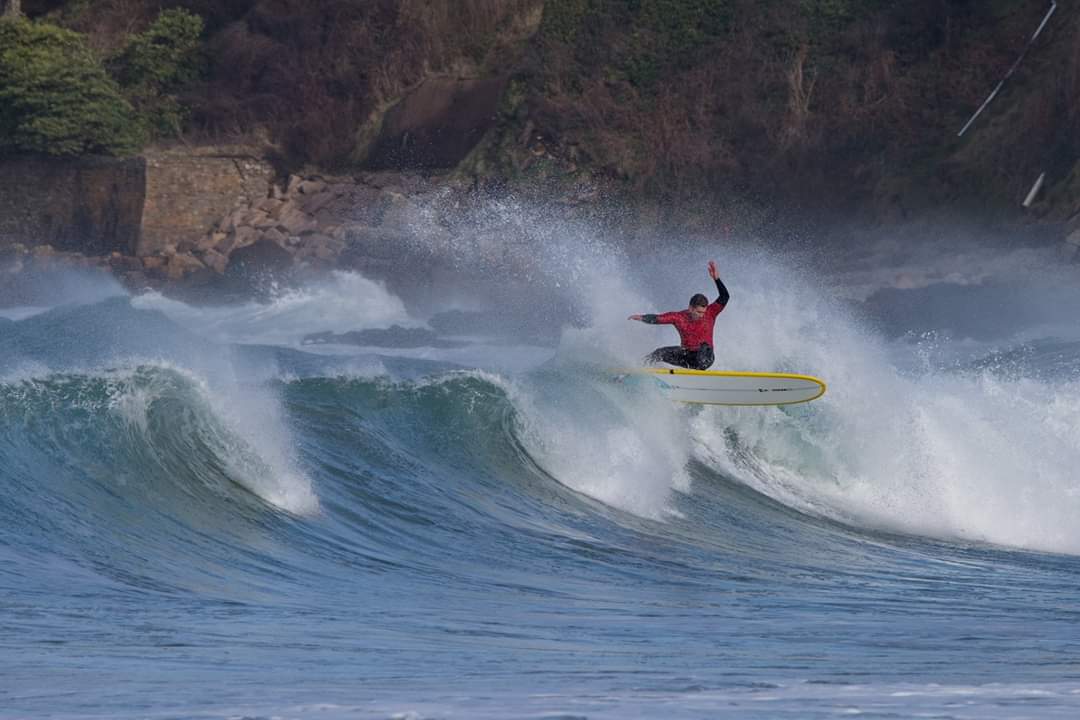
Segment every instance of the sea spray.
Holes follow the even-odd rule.
[[[612,375],[604,377],[581,366],[558,366],[536,373],[516,385],[511,397],[516,412],[519,438],[536,464],[564,485],[614,507],[644,517],[658,519],[673,512],[669,496],[672,491],[690,489],[686,466],[689,457],[690,439],[685,432],[685,410],[667,401],[653,387],[623,385]]]
[[[366,328],[380,328],[395,324],[414,327],[420,323],[411,318],[401,299],[386,289],[382,283],[371,280],[355,272],[334,271],[324,279],[296,287],[283,287],[269,300],[252,300],[232,305],[200,306],[190,305],[155,292],[144,293],[132,299],[132,305],[138,309],[159,310],[185,328],[217,342],[235,342],[298,345],[306,334],[321,331],[341,332]]]
[[[1076,382],[1062,377],[1018,376],[1008,367],[966,371],[951,360],[945,368],[932,363],[919,346],[897,347],[872,334],[845,309],[793,273],[780,282],[775,265],[743,268],[744,292],[735,281],[730,317],[739,318],[726,327],[717,353],[726,367],[801,370],[820,375],[829,382],[829,393],[809,406],[786,409],[707,409],[693,418],[698,459],[793,507],[858,526],[972,542],[983,542],[1059,552],[1080,552],[1080,536],[1071,520],[1080,509],[1073,469],[1080,461],[1080,402],[1076,402]],[[921,354],[913,363],[909,353]]]

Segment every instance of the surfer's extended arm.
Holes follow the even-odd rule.
[[[627,319],[640,321],[649,324],[671,324],[675,323],[677,315],[681,314],[677,311],[660,314],[644,314],[632,315]]]
[[[729,292],[719,277],[715,262],[711,260],[708,263],[708,271],[711,278],[715,281],[719,295],[715,303],[722,306],[727,304],[730,298]]]

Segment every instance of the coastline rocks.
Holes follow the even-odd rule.
[[[292,266],[292,257],[290,253],[272,241],[261,239],[254,243],[241,248],[235,251],[228,257],[227,272],[231,277],[258,279],[287,270]]]
[[[436,213],[424,209],[430,200],[442,197],[447,185],[417,175],[391,172],[365,173],[357,177],[291,176],[283,183],[269,184],[263,197],[243,196],[201,235],[178,238],[147,255],[117,250],[99,256],[60,251],[48,244],[28,247],[16,243],[6,248],[0,262],[2,269],[38,268],[62,265],[103,267],[131,289],[217,285],[229,291],[257,290],[266,279],[284,278],[292,273],[343,268],[362,270],[392,270],[400,262],[418,226],[423,226],[425,237],[432,242],[446,234]]]
[[[203,262],[189,254],[179,253],[170,256],[165,267],[165,274],[167,279],[174,281],[178,281],[186,276],[206,268]]]
[[[190,251],[203,267],[218,275],[266,275],[298,268],[367,267],[369,260],[387,260],[393,257],[416,214],[414,205],[405,193],[420,194],[430,187],[424,178],[397,173],[368,173],[356,178],[339,178],[290,176],[284,184],[271,186],[266,197],[240,200],[216,225],[189,247],[177,248]],[[177,267],[177,272],[198,271],[194,263]]]
[[[224,274],[227,268],[229,261],[228,256],[211,248],[202,252],[201,258],[206,267],[220,275]]]

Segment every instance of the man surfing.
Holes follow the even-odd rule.
[[[646,357],[646,362],[652,364],[663,362],[680,367],[699,370],[706,370],[714,363],[713,336],[714,324],[717,316],[725,307],[731,296],[719,277],[715,262],[710,260],[708,264],[708,273],[715,282],[720,297],[710,305],[704,294],[696,294],[691,297],[688,309],[660,314],[643,314],[631,315],[628,319],[653,324],[673,324],[681,337],[681,345],[662,347],[655,350]]]

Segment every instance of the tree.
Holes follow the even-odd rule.
[[[197,79],[202,69],[201,36],[205,24],[202,18],[181,8],[175,8],[162,12],[146,31],[132,36],[123,50],[110,64],[128,97],[140,112],[149,127],[159,132],[180,132],[180,127],[186,115],[186,110],[176,97],[176,91]]]
[[[29,152],[56,155],[106,154],[121,155],[137,152],[143,139],[134,109],[122,96],[98,59],[85,45],[81,35],[49,24],[32,22],[22,18],[7,17],[0,19],[0,152]]]
[[[3,6],[3,11],[2,15],[5,17],[21,17],[21,0],[2,0]]]

